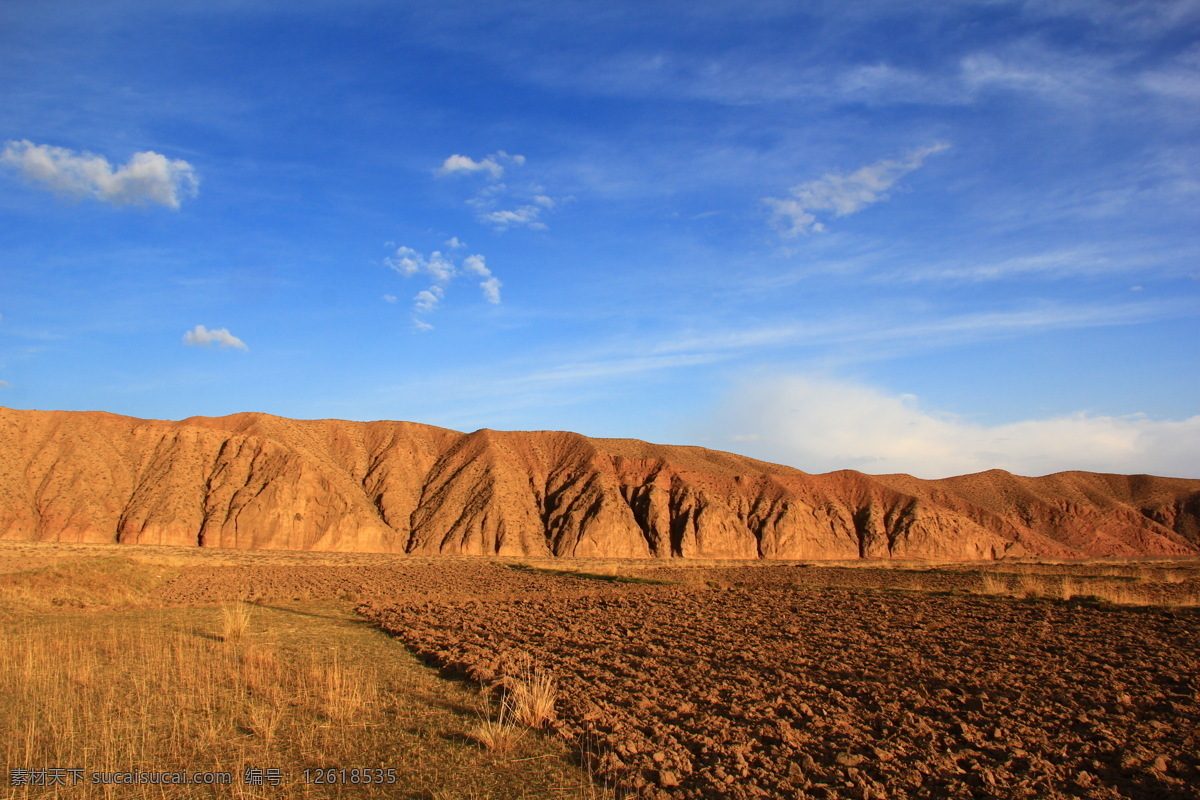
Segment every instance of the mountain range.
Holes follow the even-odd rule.
[[[757,559],[915,558],[969,560],[1021,556],[1056,557],[1200,555],[1200,480],[1074,472],[1024,478],[999,470],[936,480],[844,470],[818,475],[721,451],[550,431],[465,433],[417,423],[388,421],[295,420],[256,413],[175,421],[144,420],[99,412],[0,410],[0,539],[239,548],[543,557]]]

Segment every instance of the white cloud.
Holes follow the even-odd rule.
[[[491,272],[486,265],[483,255],[472,255],[464,260],[463,266],[466,271],[472,273],[485,279],[479,285],[483,292],[485,299],[491,304],[500,304],[500,288],[502,284]]]
[[[496,304],[501,303],[500,294],[501,281],[493,275],[486,265],[483,255],[473,255],[466,258],[463,263],[464,270],[485,279],[479,284],[485,298],[489,303]]]
[[[183,339],[184,343],[191,346],[198,346],[209,347],[215,344],[222,348],[231,348],[248,351],[248,346],[240,339],[232,334],[226,328],[210,330],[203,325],[197,325],[192,330],[185,332]]]
[[[446,246],[452,249],[458,249],[465,248],[466,244],[460,240],[455,236],[444,242]]]
[[[534,230],[544,230],[547,226],[541,219],[543,212],[557,208],[561,201],[546,194],[544,187],[535,183],[512,185],[500,181],[506,171],[505,164],[518,166],[525,165],[525,156],[509,154],[501,149],[479,161],[457,154],[449,156],[435,172],[440,175],[486,174],[490,179],[466,203],[477,211],[477,219],[501,231],[516,227],[527,227]],[[455,237],[445,243],[451,250],[466,246]]]
[[[1023,475],[1039,475],[1068,470],[1156,474],[1177,477],[1200,477],[1195,453],[1200,451],[1200,415],[1177,421],[1159,421],[1140,416],[1114,417],[1084,413],[990,426],[927,410],[911,395],[889,395],[873,388],[836,379],[807,376],[782,376],[744,383],[719,415],[718,425],[731,449],[812,472],[851,468],[874,474],[904,472],[929,479],[999,468]]]
[[[417,312],[422,313],[427,313],[435,309],[444,295],[444,291],[439,286],[433,286],[428,289],[420,292],[414,297],[414,307]]]
[[[390,294],[385,294],[381,297],[384,301],[390,304],[395,304],[398,300],[397,296]]]
[[[503,176],[505,169],[502,162],[507,162],[518,165],[524,164],[526,158],[521,155],[511,155],[501,150],[477,161],[467,156],[455,154],[448,157],[435,172],[440,175],[455,175],[485,173],[495,180]]]
[[[502,285],[499,279],[493,276],[480,283],[485,299],[492,304],[501,304],[500,289]]]
[[[827,212],[838,218],[850,215],[887,198],[886,192],[901,178],[920,167],[928,156],[946,149],[950,146],[940,143],[910,152],[901,160],[885,160],[863,167],[851,174],[830,173],[816,180],[796,185],[789,190],[791,198],[765,198],[764,202],[773,209],[772,219],[784,235],[790,237],[826,230],[824,224],[818,221],[816,212]]]
[[[475,161],[468,157],[456,154],[447,158],[436,172],[441,175],[464,174],[487,172],[493,178],[497,179],[503,175],[504,168],[495,161],[489,157],[479,161]]]
[[[484,277],[488,277],[492,274],[489,268],[486,266],[484,256],[477,254],[467,257],[463,262],[463,267],[467,272]]]
[[[412,248],[401,246],[392,257],[385,258],[385,264],[405,277],[409,277],[419,274],[426,274],[436,282],[443,283],[450,281],[455,275],[456,271],[454,265],[439,251],[434,251],[428,258]]]
[[[863,345],[860,357],[875,361],[885,353],[892,355],[925,351],[950,344],[957,346],[970,342],[1024,337],[1043,332],[1131,325],[1195,315],[1197,311],[1194,301],[1181,299],[1139,301],[1104,305],[1071,305],[1041,304],[1004,311],[987,311],[945,316],[926,314],[917,319],[874,312],[856,313],[820,319],[744,328],[711,328],[704,331],[690,330],[648,345],[648,352],[656,353],[700,352],[733,354],[744,351],[762,352],[770,348],[797,347],[827,347],[831,345]],[[851,358],[853,350],[839,348],[842,358]]]
[[[405,277],[410,277],[421,270],[421,263],[424,259],[419,253],[411,248],[402,246],[397,249],[395,255],[384,259],[385,264]]]
[[[10,387],[10,384],[6,381],[0,380],[0,389]]]
[[[54,191],[77,198],[90,197],[116,205],[160,205],[178,209],[183,198],[196,196],[198,188],[198,178],[192,165],[182,160],[171,160],[160,154],[150,151],[136,152],[126,164],[116,169],[102,156],[46,145],[36,145],[27,140],[6,142],[0,161],[18,170],[26,179],[43,184]]]
[[[434,251],[429,258],[425,265],[425,269],[435,281],[442,283],[447,282],[455,276],[456,270],[453,264],[448,260],[438,251]]]
[[[544,230],[547,226],[539,220],[543,207],[535,205],[525,205],[516,209],[494,211],[480,214],[479,220],[492,224],[499,230],[505,230],[511,227],[525,226],[535,230]]]
[[[419,330],[429,330],[433,327],[419,318],[420,316],[436,311],[446,294],[446,287],[459,276],[471,275],[482,279],[478,284],[486,301],[492,304],[501,304],[500,290],[502,283],[490,270],[482,254],[467,255],[458,266],[441,252],[436,250],[427,257],[413,248],[402,246],[397,248],[394,254],[383,261],[387,266],[407,279],[422,274],[432,281],[431,285],[413,297],[414,322]],[[385,295],[384,299],[391,303],[396,301],[394,295]],[[461,248],[463,244],[455,237],[449,241]]]

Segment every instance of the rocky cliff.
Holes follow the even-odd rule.
[[[567,432],[459,432],[406,422],[299,421],[251,413],[174,422],[142,420],[101,413],[0,410],[0,539],[342,551],[639,558],[802,559],[893,558],[975,559],[1020,556],[1194,555],[1200,552],[1200,480],[1077,473],[1025,479],[999,470],[930,482],[902,475],[870,476],[850,471],[816,475],[723,452],[626,440],[594,439]]]

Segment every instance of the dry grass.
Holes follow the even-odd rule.
[[[538,671],[530,673],[516,682],[511,691],[514,707],[514,716],[520,724],[536,729],[543,728],[554,719],[557,691],[554,679],[548,673]]]
[[[117,555],[108,557],[91,557],[55,558],[37,568],[14,569],[0,573],[0,619],[22,616],[31,611],[55,609],[136,608],[150,606],[149,593],[169,571],[165,568],[157,569],[145,567],[129,557]]]
[[[493,712],[489,696],[485,693],[482,697],[481,719],[470,729],[469,735],[485,749],[502,756],[510,754],[528,731],[528,727],[521,727],[514,723],[515,713],[514,704],[510,696],[501,696],[497,711]]]
[[[376,703],[377,689],[373,676],[348,670],[341,662],[336,650],[330,662],[314,664],[310,671],[312,679],[311,689],[320,702],[320,707],[326,718],[333,722],[345,725],[367,724]]]
[[[499,655],[501,677],[490,688],[500,690],[502,701],[509,705],[510,715],[515,722],[528,728],[537,729],[545,727],[555,716],[555,705],[557,698],[557,687],[553,675],[540,666],[529,653],[519,650],[508,650]]]
[[[1098,572],[1094,567],[1083,565],[1073,570],[1063,566],[1057,566],[1056,573],[1023,570],[1013,586],[1004,576],[989,572],[981,573],[979,594],[1019,597],[1067,600],[1075,598],[1088,598],[1112,605],[1131,606],[1200,607],[1200,588],[1190,582],[1186,573],[1168,570],[1148,570],[1144,568],[1106,567]]]
[[[441,680],[406,650],[338,605],[310,603],[271,607],[248,605],[166,608],[153,606],[146,593],[171,566],[93,558],[84,555],[0,576],[0,724],[5,798],[50,797],[54,790],[7,785],[12,770],[81,768],[86,782],[63,791],[74,798],[269,798],[276,800],[346,796],[359,798],[434,797],[509,800],[595,797],[588,775],[570,764],[565,748],[511,723],[496,730],[497,749],[485,751],[465,740],[476,723],[472,695],[464,687]],[[227,772],[231,782],[226,786],[90,785],[90,777],[100,772]],[[396,784],[348,787],[307,785],[304,769],[392,768]],[[257,787],[242,781],[246,768],[279,768],[284,785]],[[512,700],[503,721],[516,721]]]
[[[222,617],[221,636],[227,642],[240,642],[249,630],[251,611],[249,606],[244,603],[226,603],[221,606]]]
[[[1183,570],[1165,568],[1153,569],[1146,567],[1140,567],[1136,576],[1138,581],[1149,583],[1180,584],[1187,582],[1188,576]]]
[[[482,689],[480,718],[469,735],[487,750],[503,754],[510,752],[515,745],[528,731],[543,728],[554,719],[557,690],[553,676],[539,667],[531,656],[523,651],[507,651],[500,654],[501,678]],[[493,696],[499,697],[493,704]]]
[[[1010,593],[1007,581],[1003,578],[994,574],[985,573],[981,577],[981,593],[989,595],[1006,595]]]
[[[84,765],[94,772],[155,771],[228,771],[240,778],[245,765],[295,763],[294,756],[275,747],[284,731],[292,741],[306,737],[331,761],[343,762],[356,753],[339,745],[350,740],[344,730],[371,718],[369,707],[345,703],[343,698],[364,696],[374,689],[370,677],[359,671],[338,670],[335,681],[310,680],[310,674],[326,675],[330,666],[287,657],[277,647],[236,643],[228,637],[152,628],[137,621],[114,621],[85,633],[74,619],[50,628],[26,629],[0,655],[0,715],[16,746],[6,749],[5,769]],[[312,736],[326,718],[341,724]]]

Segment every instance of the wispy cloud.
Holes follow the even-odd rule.
[[[239,338],[231,334],[229,330],[225,328],[209,330],[203,325],[196,325],[193,329],[186,332],[183,337],[184,344],[191,346],[208,347],[216,345],[223,349],[230,348],[245,351],[249,350],[248,346]]]
[[[1116,253],[1096,247],[1087,246],[974,263],[948,262],[921,265],[880,272],[879,279],[886,282],[982,283],[986,282],[1035,278],[1050,279],[1076,278],[1080,276],[1110,274],[1142,270],[1158,265],[1160,260],[1149,256],[1135,257]]]
[[[339,413],[374,414],[383,412],[363,409],[393,407],[397,399],[429,405],[422,418],[453,427],[495,425],[500,413],[536,410],[539,419],[547,408],[569,406],[602,396],[612,398],[614,392],[624,393],[632,385],[658,374],[710,364],[716,359],[709,355],[636,356],[594,352],[569,354],[541,351],[534,357],[527,355],[494,363],[436,371],[419,379],[412,378],[379,390],[374,397],[342,405]],[[472,392],[462,393],[462,386],[472,386]]]
[[[549,393],[569,391],[580,396],[594,390],[603,391],[621,380],[646,377],[709,364],[743,364],[769,353],[813,347],[815,353],[845,344],[866,344],[862,360],[977,341],[1042,333],[1049,330],[1112,326],[1158,320],[1176,313],[1194,313],[1194,304],[1132,303],[1121,306],[1071,306],[959,315],[919,322],[863,316],[847,316],[822,322],[676,334],[654,343],[617,338],[576,349],[543,351],[477,371],[461,371],[442,375],[447,387],[468,382],[477,387],[481,398],[505,397],[511,408],[521,404],[516,398],[527,394],[528,406],[551,402]],[[769,430],[734,430],[729,426],[730,435],[754,436],[766,441],[774,438]],[[843,353],[836,360],[849,363],[860,357]],[[572,403],[565,395],[554,403]]]
[[[525,156],[509,154],[502,150],[477,161],[462,155],[451,155],[435,172],[441,176],[479,174],[486,176],[487,183],[465,202],[477,211],[477,219],[500,231],[522,226],[534,230],[544,230],[548,226],[542,219],[543,213],[558,207],[559,201],[545,194],[545,188],[537,184],[513,184],[500,181],[506,171],[505,165],[522,166],[526,161]],[[445,244],[453,249],[463,246],[455,236]]]
[[[545,207],[536,205],[524,205],[514,209],[510,209],[482,212],[479,217],[480,220],[491,224],[499,230],[523,226],[536,230],[544,230],[548,226],[539,219]]]
[[[940,143],[912,151],[900,160],[884,160],[861,168],[850,174],[830,173],[816,180],[796,185],[789,190],[789,198],[765,198],[764,202],[772,209],[772,219],[784,236],[791,237],[825,230],[825,224],[818,220],[817,213],[826,212],[834,217],[846,217],[887,198],[887,192],[898,180],[920,167],[928,156],[949,148],[948,144]]]
[[[459,265],[439,251],[434,251],[427,256],[407,246],[400,246],[391,257],[384,258],[384,264],[405,278],[423,275],[431,281],[431,285],[416,294],[413,299],[414,323],[418,330],[430,330],[433,326],[420,317],[430,314],[438,308],[445,296],[447,286],[460,276],[473,276],[481,279],[478,284],[486,301],[492,304],[501,304],[500,290],[502,283],[487,266],[484,255],[476,254],[466,256]],[[394,296],[384,295],[389,302],[395,302]],[[462,247],[455,236],[451,241]]]
[[[727,328],[678,334],[664,339],[647,350],[652,353],[730,353],[801,347],[822,348],[839,345],[869,344],[875,354],[917,351],[949,344],[1017,337],[1050,331],[1129,325],[1196,314],[1197,303],[1184,299],[1087,305],[1043,304],[1034,307],[934,316],[915,321],[879,313],[850,314],[799,324],[766,325],[736,329]]]
[[[152,151],[136,152],[125,165],[115,169],[105,157],[48,145],[37,145],[27,140],[6,142],[0,161],[17,170],[28,180],[41,184],[58,193],[77,198],[89,197],[115,205],[161,205],[178,210],[183,199],[197,195],[199,181],[193,166],[182,160],[173,160]]]

